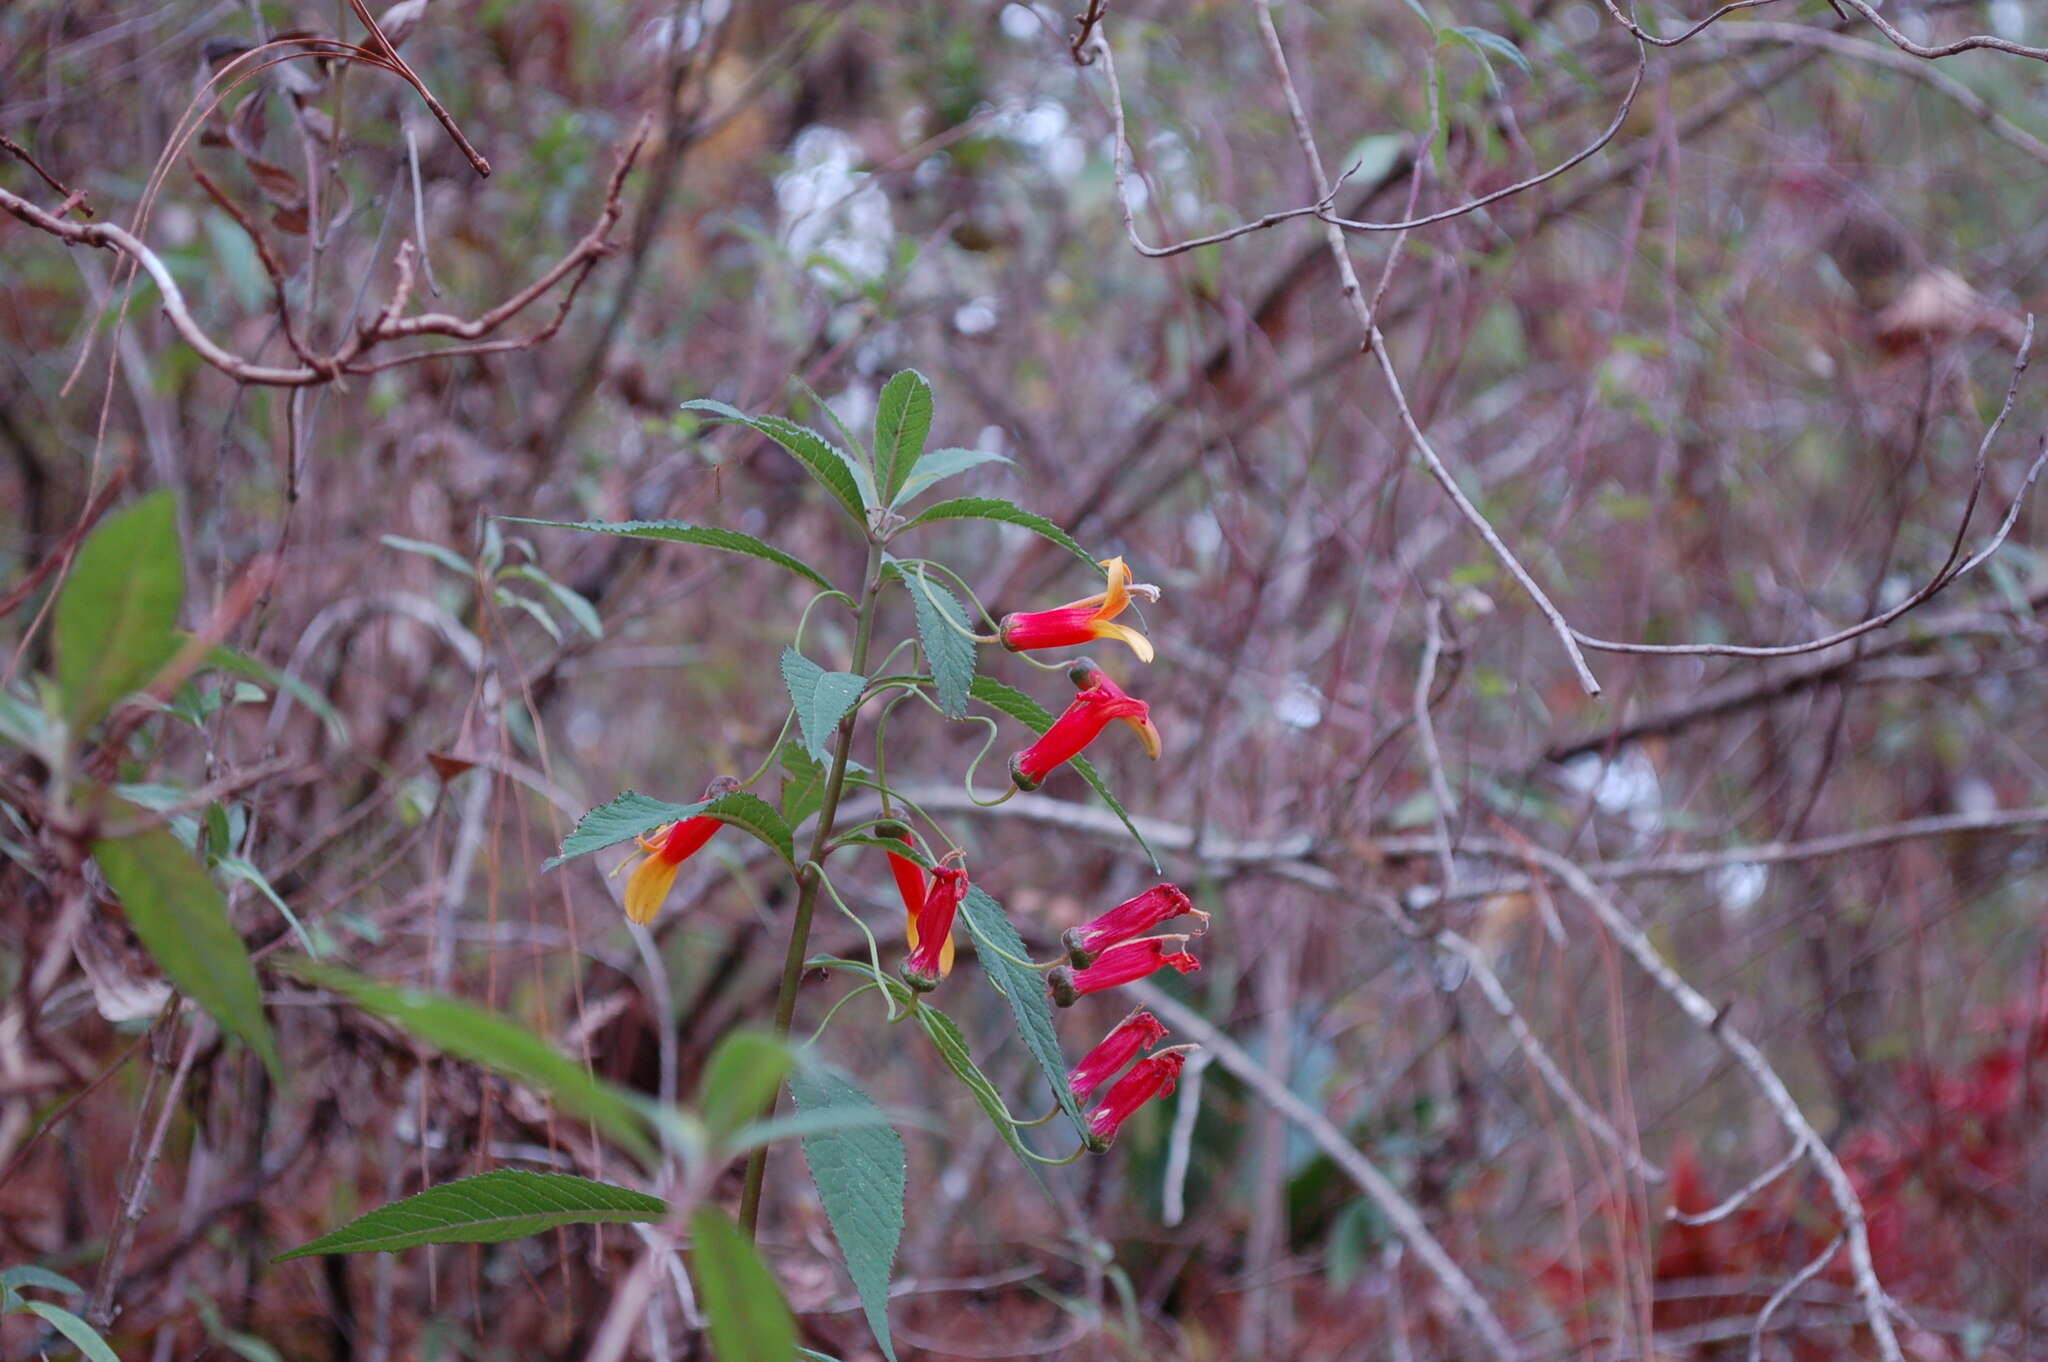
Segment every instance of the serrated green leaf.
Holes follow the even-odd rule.
[[[1052,724],[1054,717],[1028,695],[990,677],[977,675],[970,688],[970,696],[1030,726],[1035,733],[1043,734]],[[1161,869],[1157,856],[1120,802],[1114,796],[1093,766],[1085,758],[1075,757],[1067,763],[1114,812],[1149,858],[1155,871]]]
[[[977,663],[977,645],[968,635],[969,626],[962,604],[948,588],[915,569],[902,573],[913,602],[918,635],[943,713],[949,718],[964,718]]]
[[[909,478],[895,494],[891,503],[892,508],[905,505],[940,481],[990,462],[1011,463],[1007,457],[993,452],[975,449],[946,448],[927,453],[919,460]]]
[[[277,1262],[317,1255],[395,1251],[439,1243],[497,1243],[573,1224],[658,1222],[669,1210],[664,1201],[638,1191],[565,1174],[498,1170],[433,1187],[368,1213],[323,1236],[277,1256]]]
[[[879,495],[885,501],[893,500],[922,455],[934,416],[933,394],[927,381],[917,370],[903,370],[891,377],[879,395],[874,423],[873,452]]]
[[[781,659],[781,672],[794,705],[800,730],[809,754],[821,762],[830,759],[829,743],[842,719],[859,698],[867,680],[859,674],[827,670],[790,647],[785,647]]]
[[[22,1306],[26,1311],[42,1318],[74,1345],[89,1362],[120,1362],[118,1356],[97,1332],[86,1321],[67,1309],[41,1301],[28,1301]]]
[[[454,998],[419,989],[387,985],[333,965],[300,958],[286,958],[279,966],[299,979],[342,996],[366,1012],[380,1016],[448,1054],[507,1075],[551,1097],[562,1108],[587,1119],[651,1165],[656,1155],[634,1095],[588,1075],[584,1068],[518,1022]]]
[[[904,1223],[906,1160],[902,1138],[886,1124],[873,1124],[808,1135],[802,1142],[808,1166],[870,1325],[885,1356],[895,1361],[887,1314],[890,1278]],[[801,1070],[791,1077],[791,1092],[800,1111],[871,1113],[879,1119],[881,1111],[857,1085],[827,1070]]]
[[[543,869],[550,869],[569,859],[603,849],[645,834],[660,826],[700,814],[707,809],[709,801],[679,804],[658,800],[630,789],[584,814],[565,838],[559,853],[544,863]]]
[[[866,508],[878,503],[866,471],[855,458],[836,447],[816,431],[781,417],[750,417],[727,404],[706,398],[681,404],[683,409],[709,413],[719,418],[740,423],[770,439],[798,460],[833,495],[860,526],[867,527]]]
[[[1009,1114],[999,1092],[973,1060],[964,1035],[950,1017],[928,1002],[922,1002],[913,1014],[946,1064],[962,1081],[997,1131],[1022,1164],[1036,1176],[1036,1166]]]
[[[713,1138],[721,1141],[763,1114],[796,1061],[787,1044],[768,1034],[744,1030],[729,1033],[717,1044],[706,1064],[697,1097],[697,1108]]]
[[[904,526],[905,530],[945,520],[979,519],[1021,526],[1063,548],[1093,568],[1098,562],[1051,520],[1001,499],[980,497],[968,497],[939,502],[927,508]]]
[[[1060,1107],[1084,1138],[1089,1128],[1067,1082],[1067,1066],[1045,990],[1044,975],[1016,962],[1028,958],[1028,951],[999,904],[978,885],[971,885],[960,907],[960,919],[977,945],[980,964],[986,977],[1006,995],[1021,1037],[1046,1078]]]
[[[822,805],[824,787],[829,775],[825,765],[808,754],[800,742],[784,742],[780,752],[780,761],[786,775],[782,785],[781,810],[784,820],[793,828],[799,825]]]
[[[278,1080],[284,1075],[263,1009],[255,972],[245,946],[230,922],[225,900],[209,875],[170,831],[156,827],[127,838],[95,840],[91,851],[142,943],[173,984],[213,1017],[225,1031],[247,1042]]]
[[[574,522],[516,517],[501,517],[509,522],[606,534],[652,541],[691,544],[750,556],[779,565],[827,590],[833,589],[831,583],[819,572],[801,560],[753,536],[736,531],[695,525],[681,521]]]
[[[474,580],[476,567],[447,547],[430,542],[385,533],[379,538],[385,546],[403,552],[426,557],[455,574],[467,580]]]
[[[542,869],[550,869],[569,859],[633,839],[663,825],[705,814],[747,831],[775,849],[787,863],[794,861],[794,839],[788,825],[773,807],[749,793],[735,792],[689,804],[671,804],[629,790],[585,814],[565,839],[560,853],[545,862]]]
[[[694,1274],[717,1362],[790,1362],[798,1347],[795,1320],[777,1282],[749,1242],[723,1212],[711,1206],[700,1206],[691,1216]]]
[[[99,525],[81,546],[55,606],[54,642],[60,711],[77,733],[96,723],[118,699],[145,685],[172,658],[178,647],[175,629],[184,586],[173,495],[168,490],[156,492]]]

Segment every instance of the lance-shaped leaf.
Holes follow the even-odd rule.
[[[89,728],[121,697],[143,686],[178,651],[175,628],[184,588],[173,495],[168,490],[156,492],[99,525],[80,548],[57,602],[53,628],[59,708],[75,732]]]
[[[229,919],[226,902],[209,875],[169,830],[156,828],[128,837],[94,841],[91,852],[118,898],[136,934],[173,984],[212,1016],[224,1030],[248,1043],[274,1075],[282,1079],[283,1071],[263,1009],[255,972],[246,948]]]
[[[1034,732],[1042,734],[1051,727],[1055,717],[1028,695],[990,677],[977,675],[971,686],[972,697],[1030,726]],[[1159,859],[1130,816],[1086,758],[1076,757],[1067,763],[1114,812],[1151,860],[1155,871],[1160,869]]]
[[[684,410],[703,411],[721,419],[743,424],[776,443],[802,463],[862,527],[867,526],[866,508],[879,504],[867,472],[857,460],[835,446],[815,431],[781,417],[750,417],[727,404],[709,399],[701,399],[681,404]]]
[[[970,497],[943,501],[928,507],[903,528],[908,529],[945,520],[979,519],[1021,526],[1065,549],[1094,568],[1097,561],[1050,519],[998,498]]]
[[[902,1138],[880,1119],[881,1112],[861,1088],[839,1075],[823,1069],[799,1070],[791,1079],[791,1092],[802,1114],[842,1113],[875,1116],[876,1122],[807,1135],[801,1140],[809,1168],[869,1323],[886,1358],[896,1359],[886,1311],[890,1278],[904,1223],[906,1160]]]
[[[1054,1025],[1051,1006],[1045,992],[1044,975],[1019,962],[1028,958],[1028,951],[999,904],[977,885],[970,887],[960,909],[960,917],[976,944],[980,963],[986,977],[1006,995],[1021,1038],[1049,1082],[1060,1108],[1085,1136],[1088,1127],[1068,1085],[1066,1061]]]
[[[913,601],[918,636],[944,714],[950,718],[964,718],[976,668],[977,652],[963,606],[948,588],[915,568],[898,568]]]
[[[891,502],[892,508],[902,507],[942,480],[992,462],[1011,463],[1007,457],[994,452],[976,449],[947,448],[928,452],[919,460],[910,476],[896,492]]]
[[[707,1320],[715,1362],[790,1362],[798,1347],[795,1320],[775,1278],[733,1222],[714,1206],[700,1206],[691,1217],[694,1277]]]
[[[561,1108],[588,1119],[628,1149],[652,1164],[656,1154],[635,1095],[595,1078],[537,1034],[511,1019],[458,999],[415,988],[387,985],[331,964],[290,957],[279,966],[304,981],[343,996],[363,1010],[391,1021],[416,1037],[454,1057],[476,1063],[524,1083],[551,1097]]]
[[[829,758],[828,744],[842,719],[858,700],[866,685],[866,679],[857,673],[829,671],[799,653],[792,647],[785,647],[781,659],[781,672],[794,706],[806,749],[814,759],[825,763]]]
[[[914,1014],[941,1057],[967,1088],[999,1134],[1024,1166],[1037,1178],[1037,1169],[999,1092],[974,1061],[964,1035],[949,1016],[927,1002],[922,1002]]]
[[[663,1200],[634,1190],[569,1175],[518,1170],[498,1170],[434,1187],[377,1209],[321,1237],[278,1256],[275,1262],[324,1254],[398,1251],[429,1244],[501,1242],[575,1224],[656,1222],[669,1210]]]
[[[892,501],[922,456],[934,415],[932,390],[922,374],[913,369],[896,373],[883,388],[878,399],[874,425],[873,454],[880,497],[885,501]]]
[[[826,590],[832,590],[832,584],[819,572],[803,561],[753,536],[722,528],[698,526],[681,521],[576,522],[515,517],[500,517],[508,522],[566,529],[653,541],[691,544],[750,556],[780,565]]]

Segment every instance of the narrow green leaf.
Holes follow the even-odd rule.
[[[533,1235],[566,1225],[596,1223],[646,1223],[660,1220],[669,1209],[662,1200],[634,1190],[569,1175],[502,1169],[436,1186],[368,1213],[319,1238],[277,1256],[275,1262],[325,1254],[394,1252],[431,1243],[494,1243]]]
[[[42,1318],[72,1343],[89,1362],[121,1362],[117,1355],[98,1333],[86,1321],[67,1309],[40,1301],[26,1301],[23,1309]]]
[[[510,522],[545,527],[560,528],[661,542],[685,543],[747,555],[779,565],[827,590],[833,589],[831,583],[818,571],[799,559],[753,536],[727,529],[699,526],[680,521],[575,522],[515,517],[500,517]]]
[[[1006,995],[1022,1039],[1048,1081],[1060,1107],[1080,1133],[1088,1128],[1067,1082],[1067,1063],[1054,1026],[1051,1006],[1046,994],[1043,974],[1015,962],[1028,957],[1028,951],[1000,905],[977,885],[972,885],[960,907],[960,919],[976,942],[979,960],[986,977]]]
[[[855,459],[829,442],[816,431],[780,417],[750,417],[727,404],[713,400],[701,399],[681,404],[683,409],[703,412],[745,425],[776,443],[802,463],[862,527],[867,525],[866,508],[876,502],[866,471]]]
[[[228,1033],[248,1042],[276,1078],[284,1075],[263,1009],[255,973],[245,946],[230,922],[225,900],[209,875],[170,831],[157,827],[128,838],[95,840],[91,852],[123,907],[139,939],[174,985],[210,1014]]]
[[[426,557],[460,577],[472,581],[475,576],[475,566],[447,547],[435,543],[388,534],[379,537],[384,545],[399,551]]]
[[[869,1323],[886,1358],[896,1362],[887,1315],[890,1278],[903,1227],[907,1160],[901,1137],[884,1123],[813,1134],[802,1139],[806,1160]],[[825,1069],[801,1070],[791,1078],[791,1092],[801,1112],[881,1113],[866,1093],[855,1084]]]
[[[693,1263],[699,1295],[708,1321],[713,1355],[718,1362],[790,1362],[798,1346],[795,1320],[775,1278],[731,1220],[714,1206],[701,1206],[690,1216],[694,1246]]]
[[[629,790],[585,814],[565,839],[560,853],[545,862],[542,869],[550,869],[569,859],[639,837],[663,825],[702,814],[714,817],[752,834],[776,850],[787,863],[794,861],[794,839],[789,827],[774,808],[750,793],[736,792],[689,804],[671,804]]]
[[[460,1000],[419,989],[387,985],[330,964],[289,957],[278,966],[301,980],[345,997],[362,1010],[380,1016],[448,1054],[502,1073],[550,1096],[562,1108],[591,1121],[625,1147],[652,1164],[656,1155],[634,1095],[588,1075],[584,1068],[518,1022]]]
[[[919,641],[944,714],[951,719],[964,718],[977,663],[977,645],[968,635],[969,626],[963,606],[950,590],[921,571],[913,569],[902,574],[913,601]]]
[[[940,481],[979,466],[993,462],[1008,464],[1012,461],[1002,454],[976,449],[947,448],[927,453],[919,460],[909,478],[895,494],[891,504],[892,508],[905,505]]]
[[[594,638],[602,639],[604,633],[601,619],[591,602],[581,594],[558,581],[543,570],[531,564],[521,564],[501,572],[500,577],[517,577],[532,582],[546,592],[561,610],[566,614],[587,634]]]
[[[945,520],[970,519],[988,520],[1021,526],[1063,548],[1093,568],[1097,561],[1051,520],[1001,499],[970,497],[939,502],[927,508],[903,528],[908,529]]]
[[[1470,26],[1457,26],[1444,29],[1443,34],[1454,38],[1471,48],[1488,67],[1490,77],[1493,71],[1487,54],[1502,57],[1518,67],[1525,76],[1533,77],[1533,70],[1528,59],[1514,42],[1500,35],[1484,29]]]
[[[34,1287],[71,1295],[85,1295],[83,1287],[67,1278],[41,1267],[23,1264],[0,1271],[0,1287],[17,1290],[24,1287]]]
[[[335,742],[346,742],[349,730],[341,714],[315,689],[299,678],[225,646],[217,646],[207,654],[207,666],[221,670],[256,678],[277,688],[302,704],[319,717]],[[181,635],[181,645],[191,635]]]
[[[1042,734],[1052,725],[1053,716],[1028,695],[990,677],[977,675],[969,689],[972,697],[1030,726],[1034,732]],[[1087,782],[1096,793],[1117,816],[1150,859],[1155,871],[1160,869],[1159,859],[1130,816],[1091,764],[1084,758],[1076,757],[1067,764]]]
[[[721,1141],[760,1116],[770,1103],[796,1061],[787,1044],[770,1035],[749,1031],[735,1031],[722,1038],[709,1057],[698,1091],[697,1107],[713,1139]]]
[[[54,642],[60,710],[76,733],[91,727],[121,697],[145,685],[178,649],[175,628],[184,588],[173,495],[167,490],[149,495],[129,509],[105,520],[81,546],[55,607]]]
[[[867,680],[857,673],[829,671],[787,646],[781,656],[781,672],[795,707],[799,726],[809,755],[823,763],[830,757],[829,743],[842,719],[859,698]]]
[[[927,381],[917,370],[903,370],[892,376],[879,395],[874,425],[873,451],[879,495],[885,502],[894,498],[922,456],[934,415],[933,393]]]
[[[950,1017],[927,1002],[921,1002],[914,1015],[944,1061],[962,1081],[997,1131],[1022,1164],[1036,1176],[1036,1167],[997,1089],[974,1062],[964,1035]]]

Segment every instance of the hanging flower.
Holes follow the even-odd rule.
[[[627,880],[623,905],[630,920],[643,926],[652,922],[672,888],[681,864],[702,849],[722,825],[721,821],[708,815],[698,815],[662,826],[635,839],[644,854]],[[737,779],[720,775],[707,785],[703,798],[706,802],[738,789]]]
[[[1113,638],[1125,642],[1142,662],[1152,662],[1155,653],[1152,645],[1139,631],[1114,621],[1128,606],[1133,593],[1130,570],[1120,556],[1101,561],[1108,578],[1104,592],[1052,609],[1008,614],[999,622],[998,633],[1003,646],[1013,651],[1085,646],[1098,639]],[[1156,600],[1157,589],[1140,585],[1135,590]]]
[[[951,969],[955,951],[951,932],[958,908],[969,886],[969,878],[965,868],[942,864],[936,870],[921,905],[908,924],[907,935],[911,950],[901,970],[902,978],[914,989],[921,992],[933,990]]]
[[[1182,949],[1189,938],[1185,935],[1172,935],[1129,941],[1110,948],[1085,969],[1062,965],[1047,973],[1048,989],[1055,1003],[1065,1008],[1084,996],[1145,978],[1165,966],[1185,975],[1201,968],[1196,957]]]
[[[1209,919],[1207,914],[1193,907],[1187,895],[1175,885],[1163,883],[1064,933],[1062,939],[1073,965],[1086,967],[1104,950],[1139,936],[1177,917],[1190,916],[1197,919],[1194,935],[1206,931]]]
[[[1148,1057],[1137,1064],[1113,1086],[1103,1100],[1088,1115],[1090,1133],[1098,1148],[1106,1148],[1115,1138],[1122,1124],[1146,1102],[1173,1093],[1185,1061],[1185,1051],[1169,1050]]]
[[[1127,1016],[1069,1072],[1069,1089],[1077,1102],[1085,1102],[1139,1052],[1167,1035],[1167,1028],[1152,1014],[1141,1006]]]
[[[1149,705],[1128,695],[1090,660],[1082,658],[1068,673],[1080,689],[1067,708],[1032,746],[1011,758],[1009,768],[1013,782],[1023,791],[1035,790],[1049,773],[1081,753],[1112,720],[1123,720],[1137,731],[1149,758],[1158,759],[1161,748],[1159,733],[1149,718]]]

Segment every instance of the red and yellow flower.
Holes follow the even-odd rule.
[[[704,814],[658,827],[652,834],[635,838],[644,853],[628,879],[624,895],[624,910],[633,922],[643,925],[651,923],[672,888],[681,864],[703,848],[723,824],[717,819]]]
[[[1149,663],[1154,657],[1154,648],[1141,632],[1114,621],[1128,606],[1133,595],[1130,571],[1121,556],[1101,561],[1108,576],[1105,591],[1049,610],[1010,613],[999,622],[998,635],[1004,647],[1018,651],[1086,646],[1098,639],[1117,639],[1127,644],[1140,660]],[[1155,588],[1139,587],[1138,592],[1156,597]]]
[[[1162,883],[1064,933],[1061,939],[1076,967],[1087,967],[1105,950],[1140,936],[1177,917],[1189,916],[1198,920],[1192,935],[1206,932],[1209,915],[1194,908],[1187,895],[1175,885]]]
[[[951,970],[956,950],[951,934],[958,908],[970,884],[965,867],[940,864],[936,869],[916,911],[908,916],[906,931],[910,952],[900,972],[905,982],[918,991],[931,991]],[[903,874],[898,870],[899,889],[905,885]],[[892,862],[908,860],[891,855]]]
[[[1084,751],[1112,720],[1121,720],[1136,730],[1149,757],[1156,760],[1162,751],[1159,733],[1150,720],[1148,704],[1129,695],[1089,660],[1083,659],[1068,672],[1079,689],[1069,706],[1029,748],[1011,758],[1009,768],[1013,783],[1024,792],[1036,789],[1050,773]]]
[[[1060,1007],[1072,1006],[1080,997],[1146,978],[1161,968],[1169,967],[1184,975],[1199,970],[1201,962],[1185,949],[1187,935],[1169,935],[1129,941],[1109,948],[1085,969],[1062,965],[1048,972],[1046,984],[1054,1002]]]

